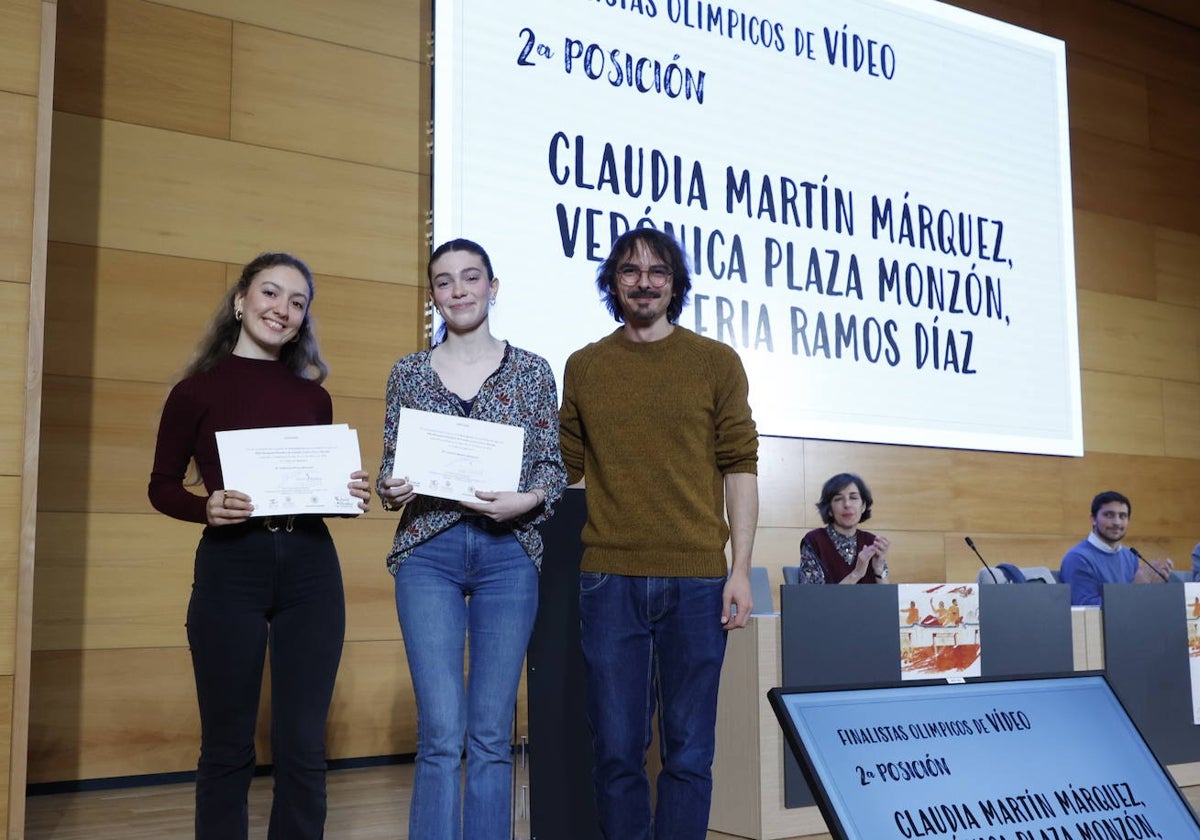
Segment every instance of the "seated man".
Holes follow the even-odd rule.
[[[1070,585],[1072,605],[1100,605],[1102,601],[1102,585],[1106,583],[1162,583],[1170,580],[1172,561],[1168,559],[1151,562],[1141,559],[1135,550],[1121,545],[1131,513],[1131,505],[1127,497],[1115,491],[1107,491],[1097,495],[1092,501],[1091,512],[1092,530],[1086,539],[1072,547],[1063,558],[1060,573],[1061,581]]]

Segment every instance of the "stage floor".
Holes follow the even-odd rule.
[[[192,836],[193,786],[189,783],[34,796],[27,799],[26,840],[183,840]],[[328,776],[329,808],[325,835],[338,840],[407,840],[407,817],[413,768],[410,764],[333,771]],[[253,782],[250,803],[251,840],[265,838],[271,779],[262,776]],[[1194,809],[1200,810],[1200,785],[1184,789]],[[736,840],[731,835],[709,831],[708,840]],[[829,840],[829,834],[806,837],[806,840]],[[515,836],[528,839],[528,825]]]

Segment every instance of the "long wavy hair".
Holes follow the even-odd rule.
[[[328,376],[328,367],[321,355],[311,312],[315,289],[312,273],[308,266],[296,256],[282,252],[268,252],[259,255],[244,267],[238,281],[223,297],[183,374],[184,378],[211,369],[233,351],[241,332],[241,324],[236,315],[236,299],[246,294],[255,276],[264,270],[279,266],[295,268],[305,279],[308,287],[308,304],[303,321],[295,338],[281,348],[280,361],[296,375],[321,383]]]

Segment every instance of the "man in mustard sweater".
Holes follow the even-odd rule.
[[[597,284],[613,317],[623,325],[608,336],[571,354],[565,369],[560,441],[571,484],[586,478],[588,518],[582,533],[584,548],[580,585],[581,635],[587,670],[588,713],[593,735],[595,793],[602,831],[609,840],[694,840],[705,838],[711,800],[717,693],[727,630],[744,627],[752,608],[749,571],[758,513],[757,434],[747,399],[748,383],[735,350],[676,325],[692,284],[682,252],[670,235],[638,228],[619,238],[597,275]],[[659,704],[661,762],[653,820],[645,765],[655,704]],[[732,565],[727,574],[725,542],[731,545]]]

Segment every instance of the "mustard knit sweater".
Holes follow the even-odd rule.
[[[585,547],[582,570],[636,576],[724,577],[727,570],[724,548],[729,536],[724,507],[724,474],[757,472],[757,434],[747,399],[748,384],[740,358],[730,347],[677,326],[667,338],[646,344],[626,340],[622,329],[571,354],[565,369],[560,441],[570,484],[586,476],[588,519],[581,536]]]

